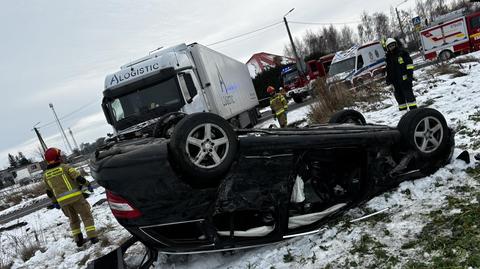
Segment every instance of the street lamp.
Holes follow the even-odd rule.
[[[62,125],[61,124],[59,119],[54,108],[53,104],[51,103],[49,103],[49,106],[52,110],[56,121],[60,130],[61,134],[63,138],[66,142],[66,146],[67,145],[70,152],[74,152],[73,151],[72,147],[66,135]]]
[[[284,22],[288,33],[292,48],[295,57],[296,63],[297,61],[297,66],[301,73],[304,74],[303,66],[297,53],[297,51],[291,34],[286,17],[286,16],[292,12],[295,8],[293,8],[287,12],[283,17]]]
[[[409,0],[405,0],[403,1],[396,6],[395,9],[396,13],[400,28],[402,35],[403,38],[405,35],[402,24],[399,13],[397,8],[401,5],[407,2]]]

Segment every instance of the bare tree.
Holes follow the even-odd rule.
[[[327,28],[323,28],[322,32],[323,38],[325,41],[326,51],[330,52],[334,52],[338,50],[339,34],[336,28],[331,25]]]
[[[339,47],[342,50],[344,50],[352,46],[354,42],[354,34],[352,29],[348,26],[344,26],[341,30],[340,34]]]
[[[375,36],[373,25],[374,25],[372,17],[365,11],[363,11],[363,13],[361,15],[361,23],[363,27],[363,38],[362,42],[367,42],[372,40],[376,37]]]
[[[298,55],[299,58],[302,59],[305,57],[306,49],[306,47],[304,43],[297,37],[296,37],[294,41],[295,45]],[[287,44],[289,45],[285,45],[284,50],[284,55],[293,58],[295,58],[295,54],[294,53],[291,44]]]
[[[359,38],[360,43],[363,43],[365,39],[364,34],[364,28],[362,24],[358,24],[357,26],[357,30]]]
[[[374,23],[375,29],[376,39],[380,40],[382,37],[386,37],[391,35],[391,30],[388,17],[385,13],[381,12],[377,12],[372,15],[372,19]]]

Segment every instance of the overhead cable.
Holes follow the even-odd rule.
[[[214,42],[210,44],[207,44],[207,46],[211,46],[229,41],[245,36],[253,33],[268,29],[277,25],[283,23],[283,21],[279,21],[279,22],[274,23],[257,29],[249,32],[237,35],[226,39]]]

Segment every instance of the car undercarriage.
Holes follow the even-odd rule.
[[[425,108],[411,111],[402,117],[397,127],[366,124],[362,114],[352,110],[341,111],[334,115],[330,123],[302,128],[270,129],[234,129],[219,116],[208,113],[198,113],[185,116],[165,116],[176,119],[174,125],[163,119],[157,121],[168,126],[153,126],[113,139],[97,151],[91,166],[94,178],[107,190],[107,199],[114,215],[123,227],[150,249],[149,261],[156,258],[156,251],[177,254],[232,250],[274,243],[293,237],[317,232],[327,222],[376,195],[398,185],[402,181],[418,178],[431,174],[450,161],[454,147],[453,132],[447,125],[442,115],[436,110]],[[100,268],[102,258],[92,263],[90,268]],[[104,258],[103,262],[118,256],[117,252]],[[155,130],[170,128],[157,136]]]

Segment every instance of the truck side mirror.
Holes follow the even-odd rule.
[[[107,106],[106,103],[102,102],[102,109],[103,111],[108,124],[113,125],[113,122]]]
[[[190,74],[186,73],[182,73],[180,74],[179,75],[179,81],[182,91],[183,92],[187,103],[191,103],[193,101],[193,97],[197,95],[197,91],[194,84],[193,80]]]

